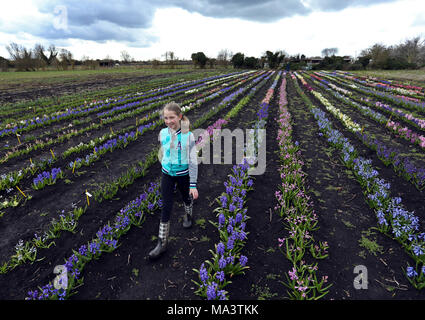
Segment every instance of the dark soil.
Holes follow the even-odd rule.
[[[114,280],[123,288],[134,285],[126,282],[135,278],[135,273],[142,277],[141,286],[146,289],[144,299],[156,299],[164,296],[162,289],[164,285],[168,287],[168,282],[160,281],[157,296],[152,294],[156,291],[145,282],[155,278],[148,273],[160,268],[163,272],[173,274],[168,268],[173,264],[173,270],[179,266],[181,272],[187,271],[187,277],[195,277],[192,268],[199,267],[199,263],[207,258],[216,232],[207,220],[214,217],[207,217],[205,222],[189,231],[183,229],[177,221],[182,209],[176,205],[177,212],[173,217],[171,232],[172,239],[170,244],[169,255],[158,263],[150,265],[151,269],[143,267],[139,263],[150,264],[145,258],[148,251],[154,244],[151,237],[157,235],[158,230],[158,217],[148,217],[141,229],[133,228],[122,239],[123,245],[109,256],[101,257],[98,265],[96,261],[85,269],[85,285],[78,289],[79,293],[75,298],[84,299],[89,295],[94,299],[98,293],[102,293],[101,299],[120,298],[120,290],[110,281]],[[19,267],[5,275],[0,276],[0,282],[6,281],[14,286],[2,286],[0,297],[15,299],[21,299],[25,297],[26,292],[43,282],[48,282],[51,278],[53,267],[58,264],[63,264],[64,258],[71,254],[71,249],[77,247],[91,239],[99,227],[111,219],[119,210],[124,205],[141,193],[143,185],[156,179],[161,169],[156,165],[149,169],[148,175],[125,190],[119,192],[113,200],[104,202],[100,204],[94,203],[80,219],[76,234],[63,233],[59,239],[55,240],[56,245],[46,250],[40,250],[38,257],[44,257],[43,261],[31,265],[27,264]],[[199,189],[203,194],[203,201],[197,201],[194,208],[196,217],[196,212],[211,212],[211,208],[214,204],[214,198],[223,192],[223,182],[230,171],[230,165],[218,165],[204,166],[200,165],[199,179],[200,181]],[[126,162],[126,157],[135,159],[135,152],[140,154],[140,161],[147,151],[151,150],[151,146],[144,145],[143,141],[149,142],[153,145],[157,143],[157,133],[152,133],[150,138],[136,143],[132,149],[119,153],[119,157],[111,153],[109,170],[105,170],[102,164],[89,176],[93,179],[110,180],[104,175],[98,173],[103,170],[107,175],[117,170],[120,162]],[[54,194],[55,200],[51,200],[47,203],[41,199],[36,202],[42,207],[47,205],[51,214],[55,212],[54,208],[70,204],[70,198],[60,191],[64,188],[59,183]],[[270,81],[258,92],[254,101],[248,108],[251,121],[255,119],[260,100],[264,97],[266,90],[270,85]],[[39,225],[34,219],[26,219],[23,211],[19,223],[20,229],[31,236],[34,224]],[[216,100],[208,103],[188,116],[194,121],[213,105],[221,100]],[[6,226],[17,222],[17,215],[8,214],[3,217],[1,222]],[[235,103],[213,117],[205,127],[221,117],[232,107]],[[184,258],[191,257],[192,265],[186,262],[174,261],[180,256]],[[98,269],[104,267],[109,269],[106,277],[97,278],[104,273]],[[183,282],[183,278],[180,274],[179,279],[182,287],[190,285],[190,281]],[[131,293],[133,299],[138,299],[143,292],[136,292]],[[188,286],[186,292],[182,297],[195,294]],[[15,231],[5,238],[17,240]],[[206,176],[214,177],[213,182],[201,180]],[[114,257],[126,258],[118,263]],[[111,292],[105,290],[111,286],[116,289]],[[239,120],[232,125],[240,127]],[[9,247],[13,246],[14,241],[9,241]],[[98,283],[94,288],[90,281]],[[122,299],[131,297],[123,294]],[[81,186],[83,182],[79,181],[76,185]],[[172,278],[171,282],[175,282],[178,278]],[[123,272],[125,266],[129,272]],[[190,252],[192,248],[196,248],[194,252]],[[174,294],[170,292],[169,298]],[[121,271],[117,272],[117,266]]]
[[[376,299],[421,299],[425,298],[425,293],[414,289],[408,281],[402,269],[407,267],[407,262],[412,263],[411,259],[398,243],[373,228],[377,225],[375,214],[365,201],[359,184],[351,171],[346,168],[339,159],[338,153],[330,147],[325,139],[319,136],[318,126],[312,115],[295,90],[292,79],[288,81],[289,109],[293,118],[293,139],[300,142],[302,154],[306,164],[305,171],[308,175],[308,183],[319,219],[319,226],[320,230],[316,232],[315,238],[320,241],[327,241],[329,245],[329,257],[319,262],[319,270],[329,276],[329,282],[333,284],[325,299],[359,299],[363,300]],[[356,148],[362,156],[373,159],[374,166],[379,164],[379,160],[373,158],[373,153],[360,143],[337,123],[329,113],[328,117],[333,123],[334,127],[344,134]],[[353,282],[355,277],[354,268],[359,265],[367,267],[368,277],[368,289],[355,289]],[[399,193],[406,188],[405,181],[395,176],[391,181],[392,189]],[[409,210],[414,209],[419,209],[423,203],[418,202],[417,197],[415,202],[407,202]],[[380,166],[379,171],[385,179],[393,175]],[[376,243],[376,249],[362,246],[363,243]],[[312,100],[316,106],[320,106],[319,102]]]
[[[129,74],[121,74],[116,75],[112,74],[101,74],[92,76],[88,79],[80,80],[77,79],[68,83],[65,82],[52,84],[42,83],[42,85],[35,83],[27,83],[22,85],[22,88],[3,88],[0,93],[0,103],[24,101],[34,100],[39,98],[52,97],[57,97],[61,95],[67,95],[79,92],[83,93],[96,90],[100,90],[123,85],[130,84],[141,81],[147,81],[152,79],[170,76],[180,74],[186,74],[194,71],[183,71],[174,73],[167,74],[147,75],[137,76]]]
[[[319,218],[318,229],[313,234],[316,241],[327,241],[329,245],[329,257],[318,261],[318,276],[327,275],[332,286],[324,299],[347,300],[414,299],[421,300],[425,298],[425,293],[414,289],[405,277],[403,269],[411,259],[397,242],[375,230],[376,222],[375,214],[365,202],[360,186],[351,171],[346,168],[324,138],[320,136],[316,122],[295,90],[292,80],[288,77],[288,106],[292,116],[293,140],[299,142],[307,176],[307,189]],[[182,226],[183,207],[178,193],[171,218],[170,241],[168,250],[157,262],[147,260],[147,254],[156,244],[160,211],[148,216],[140,228],[133,227],[119,240],[120,246],[115,251],[87,264],[82,274],[85,283],[75,290],[72,300],[199,300],[192,280],[197,280],[197,274],[192,270],[211,257],[210,251],[218,241],[218,231],[208,220],[216,221],[214,210],[218,204],[214,201],[225,189],[223,184],[233,165],[215,164],[200,164],[198,175],[198,188],[200,196],[194,203],[194,226],[187,231]],[[235,276],[226,288],[231,300],[287,299],[286,287],[281,283],[292,266],[278,248],[278,238],[285,237],[287,232],[279,216],[275,211],[275,192],[280,184],[276,120],[278,109],[277,101],[279,82],[270,109],[267,124],[267,168],[263,175],[255,176],[253,191],[248,194],[247,206],[249,219],[247,223],[248,239],[242,251],[248,258],[248,268],[243,275]],[[98,229],[113,218],[120,209],[141,193],[146,185],[160,177],[160,165],[156,162],[145,176],[117,194],[113,200],[92,204],[79,221],[76,233],[63,232],[51,248],[38,251],[38,258],[44,258],[32,264],[28,263],[0,276],[0,299],[10,300],[24,299],[28,291],[46,284],[54,278],[53,267],[64,263],[64,259],[72,254],[72,250],[92,239]],[[84,201],[82,193],[85,186],[116,177],[137,160],[142,160],[157,142],[157,130],[123,151],[110,154],[100,163],[88,168],[88,172],[70,186],[59,184],[45,191],[33,204],[9,213],[0,219],[2,251],[0,261],[4,261],[13,246],[22,235],[30,237],[62,209],[77,199]],[[372,159],[382,177],[391,182],[394,196],[400,195],[409,208],[419,215],[424,212],[423,201],[417,201],[419,194],[408,188],[408,183],[382,165],[375,155],[345,130],[329,115],[336,128],[349,138],[361,155]],[[232,130],[251,128],[262,100],[273,80],[273,76],[255,95],[242,112],[225,127]],[[361,264],[368,270],[368,289],[355,289],[353,282],[356,276],[353,269]],[[208,104],[188,115],[191,121],[195,121],[219,100]],[[234,104],[210,119],[204,128],[223,116]],[[40,215],[46,209],[50,215]]]
[[[166,254],[157,261],[153,262],[147,259],[147,253],[155,246],[156,241],[153,237],[158,235],[159,215],[148,217],[142,228],[131,230],[122,241],[123,245],[116,251],[116,255],[105,257],[105,261],[90,265],[85,271],[91,275],[74,299],[163,299],[167,300],[182,299],[188,299],[193,300],[200,299],[194,292],[195,286],[192,280],[197,280],[197,275],[192,269],[199,268],[201,263],[211,258],[210,249],[214,250],[214,246],[218,241],[218,231],[208,220],[216,221],[215,215],[212,211],[217,206],[215,200],[224,190],[224,183],[233,165],[215,164],[206,165],[200,164],[198,175],[198,189],[201,197],[194,203],[195,226],[191,229],[186,231],[181,224],[181,217],[183,213],[183,208],[181,201],[175,203],[175,210],[171,218],[170,245]],[[270,79],[245,108],[239,117],[225,126],[231,130],[238,128],[247,129],[256,118],[256,112],[262,99],[271,83]],[[107,271],[110,278],[104,276],[103,272],[98,270],[100,264],[110,266]],[[247,224],[252,227],[258,220],[248,213],[251,218]],[[240,292],[239,288],[232,291],[229,287],[230,297],[237,296]],[[92,286],[98,286],[102,284],[99,291],[93,290]],[[254,240],[256,235],[248,236]]]
[[[86,189],[90,192],[97,189],[99,184],[114,180],[139,161],[144,161],[146,156],[158,145],[158,134],[161,128],[159,127],[152,131],[148,131],[131,143],[124,150],[116,149],[113,153],[108,152],[102,156],[100,160],[93,163],[88,167],[84,166],[77,170],[78,174],[73,175],[69,173],[66,179],[60,180],[55,184],[38,191],[30,191],[32,179],[20,184],[21,191],[33,193],[33,198],[24,205],[13,208],[4,209],[5,214],[0,220],[0,226],[3,236],[0,242],[0,261],[5,261],[13,252],[13,247],[19,239],[28,240],[36,233],[40,234],[47,228],[52,218],[57,218],[62,210],[72,210],[72,204],[79,206],[84,206],[86,201],[84,193]],[[211,107],[219,103],[225,96],[220,96],[203,104],[195,109],[190,110],[187,114],[193,122],[209,111]],[[224,115],[232,106],[235,102],[209,120],[213,122]],[[70,159],[58,161],[55,167],[67,167]],[[91,216],[91,209],[83,215],[81,225],[85,224],[84,217]],[[99,226],[98,223],[93,227],[97,228],[103,223],[101,219]],[[113,198],[122,201],[121,195]],[[74,154],[73,159],[82,155]],[[77,139],[74,144],[79,144]]]

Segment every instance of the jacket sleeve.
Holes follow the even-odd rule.
[[[189,154],[189,168],[190,188],[193,188],[191,189],[197,188],[197,178],[198,172],[197,153],[195,139],[193,133],[190,133],[189,138],[189,146],[188,150]]]

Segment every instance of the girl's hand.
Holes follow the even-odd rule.
[[[197,199],[198,197],[198,192],[196,188],[194,189],[189,189],[189,194],[192,195],[193,199]]]

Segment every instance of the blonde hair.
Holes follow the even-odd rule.
[[[172,111],[173,112],[178,116],[179,116],[182,115],[182,120],[181,118],[180,124],[182,133],[186,133],[189,132],[190,128],[190,122],[187,116],[183,115],[182,114],[182,111],[180,105],[173,101],[168,103],[167,103],[164,107],[162,111],[162,115],[164,114],[164,110]]]

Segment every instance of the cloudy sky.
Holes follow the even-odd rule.
[[[13,42],[32,49],[37,42],[47,47],[51,44],[70,50],[78,60],[84,55],[95,59],[109,57],[119,60],[121,51],[126,50],[135,60],[163,59],[165,51],[173,51],[178,58],[189,59],[193,52],[203,51],[208,57],[216,57],[220,50],[227,49],[233,53],[241,52],[248,56],[260,57],[265,51],[283,50],[291,55],[300,53],[310,56],[320,55],[323,48],[338,47],[338,54],[356,56],[362,50],[378,42],[387,45],[397,44],[415,36],[425,37],[425,5],[423,0],[215,0],[89,0],[85,1],[11,0],[2,2],[0,14],[0,56],[10,58],[5,46]]]

